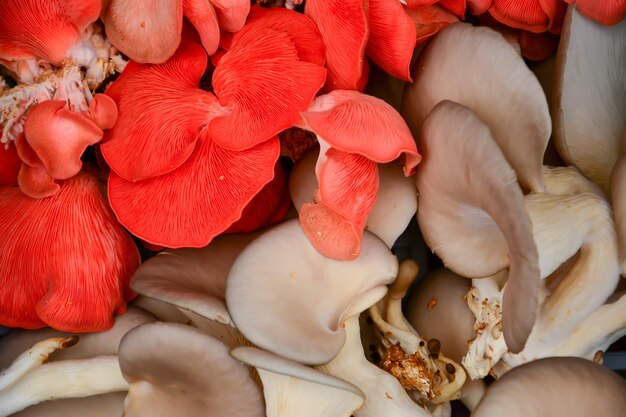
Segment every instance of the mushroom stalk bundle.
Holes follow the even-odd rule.
[[[379,332],[384,349],[382,363],[382,367],[396,377],[407,390],[414,391],[418,398],[424,399],[435,404],[440,404],[460,397],[460,390],[465,381],[465,373],[459,365],[441,353],[441,344],[437,339],[425,340],[409,325],[402,312],[401,301],[411,284],[417,276],[419,268],[413,260],[405,260],[400,264],[399,273],[388,294],[381,302],[372,306],[369,311],[375,327]],[[385,308],[381,309],[381,303]]]
[[[504,364],[499,366],[500,371],[538,358],[556,355],[578,354],[591,359],[597,350],[606,348],[605,340],[616,340],[610,335],[619,332],[614,321],[606,327],[596,328],[588,337],[572,336],[594,327],[584,323],[597,321],[592,318],[599,313],[600,309],[620,314],[620,304],[616,303],[612,308],[603,305],[616,288],[619,278],[617,240],[610,207],[596,187],[573,168],[546,168],[543,175],[547,193],[532,194],[525,197],[526,208],[533,223],[533,235],[539,250],[539,261],[543,278],[548,278],[553,288],[540,306],[537,318],[524,349],[518,354],[507,353],[507,349],[499,329],[502,292],[496,280],[473,280],[474,287],[468,295],[468,303],[477,318],[476,327],[478,335],[471,343],[469,352],[462,362],[473,378],[483,377],[502,358]],[[564,265],[562,272],[556,269],[572,257],[571,265]],[[569,346],[562,350],[558,346]]]
[[[65,398],[76,398],[128,390],[128,385],[122,376],[116,355],[100,356],[83,360],[68,360],[59,362],[47,363],[48,357],[53,351],[70,347],[77,343],[78,339],[74,337],[64,338],[58,337],[45,340],[36,344],[29,350],[18,357],[9,368],[0,374],[0,417],[8,416],[27,407],[44,401]]]

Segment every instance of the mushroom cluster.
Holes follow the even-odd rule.
[[[0,327],[0,404],[0,416],[131,417],[212,415],[234,417],[353,417],[625,416],[626,379],[604,365],[607,350],[620,348],[626,329],[626,129],[626,0],[341,0],[0,0]]]

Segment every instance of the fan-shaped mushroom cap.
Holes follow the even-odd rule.
[[[570,357],[541,359],[521,366],[509,372],[491,386],[472,414],[472,417],[499,417],[505,415],[509,417],[542,417],[546,416],[557,417],[622,416],[626,407],[626,381],[603,366],[584,359]]]
[[[125,402],[125,417],[143,416],[202,415],[237,417],[263,417],[263,404],[261,395],[247,368],[228,355],[228,347],[214,338],[200,331],[184,325],[167,323],[152,323],[135,328],[124,337],[120,345],[120,366],[125,379],[130,383],[129,392]]]
[[[417,211],[417,194],[413,178],[404,177],[402,166],[392,164],[378,164],[379,187],[375,203],[368,216],[365,229],[380,237],[390,248],[402,233]],[[318,155],[318,151],[311,151],[298,160],[291,173],[289,181],[289,188],[295,208],[299,211],[304,203],[312,202],[315,191],[318,187],[318,183],[314,173]]]
[[[468,348],[467,342],[475,336],[474,326],[475,318],[468,306],[465,297],[471,287],[471,281],[445,269],[440,269],[427,274],[419,283],[410,290],[405,303],[406,318],[409,322],[425,340],[436,339],[441,342],[441,348],[445,355],[454,361],[460,363]]]
[[[581,15],[575,6],[571,4],[566,16],[557,57],[556,72],[551,106],[553,118],[555,142],[561,156],[566,162],[575,166],[586,176],[608,192],[611,171],[621,152],[621,142],[626,122],[626,39],[626,21],[607,27]]]
[[[345,318],[363,311],[383,297],[387,290],[386,285],[393,281],[397,272],[397,260],[384,243],[369,232],[364,233],[361,255],[352,261],[337,261],[323,256],[313,247],[296,219],[284,223],[266,232],[250,244],[241,254],[231,269],[227,284],[226,298],[228,309],[235,324],[245,337],[258,346],[292,360],[309,364],[318,364],[328,362],[338,353],[346,337],[340,325]]]
[[[202,249],[187,248],[164,251],[142,264],[131,280],[131,287],[140,294],[174,305],[184,310],[191,311],[205,318],[227,324],[231,323],[224,303],[226,282],[231,267],[237,257],[248,243],[258,235],[252,234],[242,234],[238,235],[225,235],[217,238],[210,244]]]
[[[419,194],[418,222],[428,245],[444,262],[447,267],[463,276],[480,278],[492,275],[510,265],[510,273],[503,299],[503,329],[507,345],[512,352],[521,350],[534,323],[538,302],[540,275],[537,250],[533,238],[531,221],[524,207],[524,199],[515,174],[492,137],[489,128],[467,107],[448,101],[444,101],[436,106],[424,123],[420,145],[427,157],[418,168],[416,177]],[[495,257],[494,250],[508,247],[508,253]]]
[[[353,385],[335,377],[281,357],[258,349],[247,347],[237,347],[230,352],[231,356],[247,364],[256,368],[262,381],[266,405],[266,413],[268,417],[306,416],[347,417],[362,405],[365,399],[365,394]]]
[[[500,149],[517,174],[520,182],[523,186],[535,192],[543,190],[542,169],[541,161],[550,136],[551,125],[547,102],[540,84],[513,47],[497,31],[484,27],[474,27],[468,24],[455,23],[443,30],[421,53],[415,65],[414,82],[407,87],[403,101],[403,115],[417,138],[427,116],[436,104],[443,100],[451,100],[470,108],[489,128]]]

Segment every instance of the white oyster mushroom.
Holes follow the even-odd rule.
[[[45,363],[51,353],[58,349],[66,349],[78,343],[78,337],[56,337],[36,343],[33,347],[18,357],[9,368],[4,370],[0,375],[0,416],[8,416],[27,407],[44,401],[67,398],[78,398],[126,390],[128,385],[121,375],[117,355],[98,356],[88,359]]]
[[[231,267],[241,252],[258,234],[232,234],[218,237],[208,246],[201,248],[186,248],[163,251],[154,257],[143,263],[135,273],[131,281],[131,288],[140,294],[176,306],[185,314],[192,312],[206,319],[213,320],[225,324],[232,324],[225,305],[225,292],[226,282]]]
[[[78,343],[70,348],[56,350],[45,356],[48,362],[62,364],[69,360],[87,360],[94,357],[109,357],[117,354],[119,342],[123,336],[131,329],[139,325],[155,321],[155,317],[139,308],[129,306],[126,313],[115,318],[114,326],[109,330],[102,332],[81,334]],[[46,417],[50,416],[81,417],[87,414],[94,417],[109,417],[122,415],[125,392],[119,392],[99,395],[95,392],[84,398],[65,398],[52,401],[46,401],[30,406],[14,416],[19,417]],[[15,329],[0,339],[0,369],[6,368],[23,352],[39,341],[52,338],[72,339],[72,335],[49,328],[37,330],[29,330]],[[90,373],[86,377],[95,378],[99,377]]]
[[[260,417],[264,415],[263,400],[259,389],[251,376],[250,369],[232,358],[228,353],[230,348],[215,338],[199,330],[184,325],[168,323],[151,323],[133,329],[122,339],[119,352],[119,363],[124,377],[129,383],[124,412],[124,417],[160,417],[177,415],[194,416],[209,415],[217,417]]]
[[[252,343],[266,350],[292,360],[307,364],[321,364],[329,361],[339,352],[345,341],[345,334],[340,324],[347,318],[360,313],[382,298],[387,291],[387,286],[397,274],[397,260],[385,243],[369,232],[364,232],[360,256],[352,261],[337,261],[323,256],[312,246],[302,230],[296,219],[286,222],[264,233],[250,244],[240,255],[231,269],[227,282],[226,299],[228,309],[237,328]]]
[[[364,403],[365,395],[358,388],[340,379],[300,364],[261,350],[249,347],[237,347],[230,352],[231,356],[238,360],[256,368],[263,385],[267,417],[291,417],[295,416],[304,417],[348,417]]]
[[[520,55],[502,35],[488,27],[475,27],[469,24],[455,23],[442,30],[421,52],[414,67],[414,82],[407,86],[403,100],[403,114],[415,137],[419,137],[424,121],[433,108],[443,100],[450,100],[470,108],[490,129],[494,139],[525,189],[535,192],[543,191],[542,168],[541,163],[551,132],[551,124],[548,105],[541,86]]]
[[[551,104],[553,117],[555,142],[562,158],[568,163],[575,166],[586,176],[608,193],[610,176],[614,165],[622,153],[622,143],[626,121],[626,27],[626,20],[611,26],[605,26],[582,15],[575,6],[571,4],[565,17],[557,58],[555,80]]]
[[[378,164],[379,182],[379,188],[375,203],[367,218],[366,229],[380,238],[391,248],[394,243],[406,228],[417,211],[417,191],[412,177],[404,177],[402,165],[390,164]],[[314,192],[319,188],[315,172],[319,151],[313,149],[297,161],[289,177],[289,189],[294,206],[299,211],[303,203],[312,203]]]
[[[604,367],[584,359],[568,357],[541,359],[521,366],[508,373],[489,387],[486,394],[473,412],[471,417],[542,417],[546,416],[557,417],[623,416],[626,409],[626,380]]]
[[[539,301],[540,275],[538,254],[532,233],[532,225],[524,204],[524,197],[514,172],[494,140],[488,127],[469,109],[459,104],[445,100],[436,106],[425,121],[419,144],[421,151],[427,156],[417,168],[416,179],[419,195],[418,221],[426,243],[443,261],[445,266],[462,276],[473,278],[489,277],[508,266],[510,273],[503,301],[503,333],[509,349],[519,352],[523,347],[534,322]]]

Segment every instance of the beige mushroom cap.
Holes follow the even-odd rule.
[[[463,276],[475,278],[488,277],[509,266],[510,272],[503,298],[503,331],[508,348],[515,353],[522,349],[534,323],[539,300],[540,276],[538,253],[534,240],[531,221],[525,208],[523,194],[517,182],[516,176],[493,138],[488,127],[467,107],[445,100],[435,107],[424,123],[419,145],[425,158],[418,168],[416,178],[419,195],[418,221],[426,243],[443,261],[446,267]]]
[[[468,107],[489,127],[497,144],[516,173],[522,186],[534,192],[543,191],[542,160],[551,132],[551,122],[547,102],[541,86],[520,55],[502,35],[488,27],[475,27],[469,24],[455,23],[440,32],[421,52],[414,67],[414,83],[408,85],[404,95],[402,113],[417,138],[428,113],[442,100],[450,100]]]
[[[198,330],[185,325],[166,323],[152,323],[135,328],[124,337],[120,345],[120,366],[125,379],[129,382],[129,392],[125,402],[125,417],[201,416],[206,415],[217,417],[262,417],[264,409],[260,391],[252,378],[248,368],[230,357],[228,347],[216,339]]]
[[[626,381],[605,367],[584,359],[568,357],[542,359],[522,365],[505,374],[502,378],[491,385],[473,413],[471,417],[547,417],[580,417],[601,416],[612,417],[623,416],[626,411]]]
[[[409,322],[425,340],[436,339],[441,342],[441,349],[444,354],[455,362],[460,363],[468,348],[468,341],[475,337],[474,324],[475,318],[465,299],[467,294],[471,287],[471,281],[445,269],[440,269],[427,274],[417,285],[412,288],[405,301],[405,307],[406,317]]]
[[[555,81],[551,103],[554,127],[554,138],[561,157],[568,163],[574,165],[586,176],[608,192],[611,172],[615,163],[622,152],[621,142],[626,122],[626,28],[626,19],[613,26],[606,26],[596,22],[580,14],[575,6],[571,4],[565,18],[557,58]]]
[[[369,232],[364,232],[360,256],[352,261],[337,261],[323,256],[312,246],[296,220],[290,220],[266,232],[250,244],[242,253],[233,266],[228,279],[226,297],[227,305],[235,325],[250,342],[264,349],[289,359],[308,364],[321,364],[329,361],[338,353],[344,343],[345,337],[341,324],[345,318],[363,311],[383,297],[396,275],[398,266],[397,259],[382,241]]]

